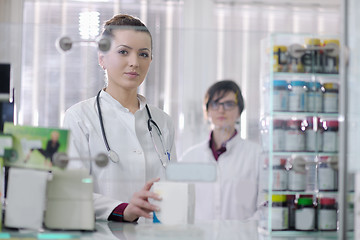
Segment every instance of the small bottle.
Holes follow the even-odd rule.
[[[323,151],[326,152],[337,152],[338,150],[338,124],[339,124],[337,120],[324,120],[323,123],[323,130],[324,128],[323,137]]]
[[[315,117],[308,117],[305,122],[306,128],[305,126],[306,144],[306,151],[311,152],[318,152],[323,150],[323,128],[321,123],[320,125],[320,119]]]
[[[306,187],[306,160],[302,157],[298,156],[296,157],[295,157],[290,160],[291,166],[288,171],[288,190],[291,191],[305,191]]]
[[[282,45],[275,45],[273,48],[273,71],[276,72],[287,72],[287,47]]]
[[[315,209],[312,198],[308,198],[302,197],[298,199],[297,206],[295,213],[295,228],[296,230],[305,231],[313,231],[315,228]]]
[[[291,119],[286,121],[285,138],[285,151],[304,151],[305,149],[305,134],[304,129],[302,125],[302,120],[293,120]]]
[[[322,231],[336,231],[337,229],[337,207],[336,200],[333,198],[321,198],[320,201],[319,209],[318,214],[318,229]]]
[[[323,86],[323,92],[324,90],[323,97],[323,112],[328,113],[338,113],[338,104],[339,100],[338,96],[339,90],[339,85],[336,83],[324,83]]]
[[[289,111],[300,112],[302,112],[306,111],[307,103],[307,84],[305,81],[299,80],[295,80],[290,82],[289,89],[290,87],[289,96]]]
[[[271,216],[271,229],[274,230],[288,230],[289,224],[288,218],[289,214],[289,212],[287,204],[287,200],[286,195],[272,195],[272,204],[271,211],[272,209]]]
[[[288,111],[288,105],[289,93],[288,84],[286,80],[274,80],[273,83],[273,111]]]
[[[337,189],[337,174],[335,169],[330,166],[329,159],[331,159],[327,156],[320,156],[320,161],[318,165],[318,187],[319,191],[336,191]]]
[[[285,121],[280,119],[274,119],[273,122],[273,151],[284,151],[285,149]]]
[[[339,71],[339,56],[330,56],[325,52],[323,55],[323,69],[324,73],[333,74],[337,74]],[[332,44],[339,46],[340,45],[339,40],[335,39],[327,39],[323,40],[323,47],[330,46],[328,45]]]
[[[307,73],[321,73],[323,72],[322,65],[322,59],[323,51],[320,49],[315,49],[321,47],[321,43],[320,39],[316,38],[308,38],[306,39],[305,40],[305,46],[306,50],[304,55],[302,57],[302,62],[304,66],[304,71]]]
[[[349,231],[353,231],[354,229],[354,200],[354,196],[355,195],[351,194],[349,195],[348,196],[348,201],[347,218],[347,230]]]
[[[319,113],[317,112],[322,112],[323,104],[323,93],[322,86],[320,82],[310,82],[308,83],[307,102],[307,111],[310,112]]]
[[[273,159],[273,167],[272,165],[273,170],[272,179],[273,179],[272,190],[275,191],[283,191],[287,190],[288,182],[288,177],[287,173],[286,166],[287,159],[282,157],[278,157],[274,156]]]

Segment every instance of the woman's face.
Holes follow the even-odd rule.
[[[125,29],[127,30],[114,30],[112,44],[110,49],[108,52],[99,54],[99,63],[107,71],[108,83],[107,88],[121,88],[125,90],[131,90],[138,87],[144,80],[148,72],[149,67],[152,60],[151,53],[151,36],[145,32]]]
[[[215,129],[234,129],[236,122],[240,116],[239,110],[236,99],[236,96],[234,92],[227,92],[222,98],[218,99],[219,94],[215,94],[213,100],[218,100],[215,102],[213,101],[209,103],[207,115],[210,121]]]

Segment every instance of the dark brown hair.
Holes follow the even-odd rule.
[[[137,31],[145,32],[149,34],[151,41],[151,49],[152,47],[152,37],[150,32],[144,23],[138,18],[130,15],[124,14],[119,14],[114,16],[110,19],[105,22],[103,28],[102,36],[112,37],[113,35],[112,31],[120,28],[123,29],[131,29]]]
[[[239,110],[239,112],[240,116],[244,109],[244,102],[242,94],[240,88],[234,81],[230,80],[223,80],[217,82],[210,86],[206,93],[204,100],[204,103],[206,107],[206,111],[208,111],[208,107],[210,102],[214,101],[216,102],[223,98],[228,92],[234,92],[236,96],[236,99]],[[213,99],[215,95],[217,95],[217,99]]]

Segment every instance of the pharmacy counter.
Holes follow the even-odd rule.
[[[189,225],[180,225],[168,226],[159,224],[145,223],[136,224],[109,222],[103,222],[96,222],[96,231],[92,232],[70,231],[53,231],[35,232],[27,230],[22,230],[18,231],[4,228],[0,235],[0,239],[25,239],[29,240],[38,239],[63,239],[96,240],[114,240],[118,239],[123,240],[269,240],[298,240],[303,239],[310,240],[337,239],[336,233],[327,233],[315,235],[302,236],[295,234],[295,236],[270,236],[266,234],[259,233],[256,221],[243,222],[239,221],[217,221],[200,223]]]

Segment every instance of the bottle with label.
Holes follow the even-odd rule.
[[[337,207],[336,200],[333,198],[320,198],[318,214],[318,229],[321,231],[336,231],[337,229]]]
[[[321,43],[320,39],[316,38],[308,38],[306,39],[305,40],[305,46],[306,50],[304,55],[302,57],[302,65],[303,63],[305,73],[321,73],[323,72],[322,67],[323,55],[323,51],[319,48],[321,48]]]
[[[326,156],[322,156],[320,157],[320,161],[318,164],[318,190],[321,191],[336,191],[337,189],[337,172],[330,164],[330,157]]]
[[[308,83],[307,102],[307,111],[310,112],[318,113],[323,111],[323,90],[322,86],[320,82],[310,82]]]
[[[288,176],[286,167],[287,159],[283,157],[274,156],[273,159],[273,167],[272,165],[273,170],[272,179],[273,179],[272,190],[275,191],[283,191],[287,190],[288,184]]]
[[[287,199],[286,195],[272,195],[272,200],[271,215],[272,217],[271,222],[271,226],[272,230],[288,230],[289,226],[289,220],[288,222],[289,212],[287,204]]]
[[[319,118],[315,117],[307,117],[305,125],[306,125],[305,129],[306,141],[306,151],[313,152],[318,152],[324,150],[322,149],[323,141],[323,128]]]
[[[286,121],[285,138],[285,151],[304,151],[305,149],[305,134],[304,130],[306,129],[302,126],[302,120],[295,120],[291,119]]]
[[[305,191],[306,187],[306,162],[304,158],[302,157],[296,157],[291,159],[291,166],[288,171],[288,190],[291,191]]]
[[[304,197],[300,197],[297,202],[297,205],[295,213],[295,228],[296,230],[305,231],[311,231],[315,230],[315,217],[316,213],[314,204],[313,203],[313,199],[311,198]]]
[[[323,137],[323,151],[326,152],[337,152],[338,150],[338,126],[339,124],[337,120],[323,120],[323,130],[324,128]]]
[[[273,83],[273,111],[288,111],[288,105],[289,93],[288,84],[286,80],[274,80]]]
[[[331,56],[325,52],[323,55],[323,69],[324,73],[335,74],[337,74],[339,71],[339,56]],[[333,44],[339,46],[340,46],[339,40],[335,39],[326,39],[324,40],[323,41],[323,47],[329,46]]]
[[[287,61],[288,57],[287,56],[287,47],[282,45],[275,45],[273,48],[273,71],[276,72],[286,72],[288,71],[287,66]]]
[[[290,82],[289,89],[290,89],[289,94],[289,111],[299,112],[303,112],[306,111],[307,105],[307,84],[305,81],[299,80],[295,80]]]
[[[284,151],[285,149],[285,122],[286,124],[285,120],[278,119],[274,119],[273,122],[273,151]]]
[[[328,113],[338,113],[338,104],[339,100],[338,96],[339,92],[339,85],[336,83],[324,83],[323,86],[323,92],[324,90],[323,97],[323,112]]]

